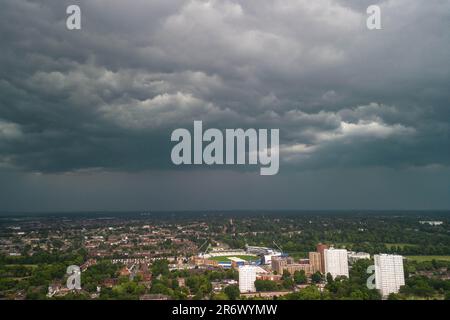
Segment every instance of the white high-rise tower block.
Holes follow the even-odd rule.
[[[255,282],[256,278],[256,273],[257,267],[253,266],[245,265],[247,266],[243,266],[239,267],[239,289],[241,293],[251,292],[255,292],[256,290],[254,282]]]
[[[379,254],[381,255],[374,255],[375,267],[375,284],[376,288],[380,291],[383,297],[387,296],[391,293],[398,293],[401,286],[405,284],[403,264],[403,256],[398,255]]]
[[[348,255],[346,249],[337,249],[331,248],[329,249],[325,249],[324,252],[325,274],[331,273],[333,279],[337,276],[344,276],[349,277],[348,260]]]

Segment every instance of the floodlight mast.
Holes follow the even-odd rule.
[[[275,241],[276,240],[273,240],[273,244],[280,250],[281,254],[283,254],[283,250],[282,249]]]
[[[210,248],[211,244],[209,243],[210,239],[207,239],[198,249],[199,255],[205,255]],[[205,250],[205,251],[202,252],[201,249],[207,242],[208,244],[208,245]]]

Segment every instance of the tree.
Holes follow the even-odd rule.
[[[283,281],[284,280],[291,277],[291,275],[289,271],[287,270],[283,270],[282,277]]]
[[[304,270],[299,270],[301,271],[295,271],[294,276],[294,282],[297,284],[303,284],[307,283],[307,277]]]
[[[170,292],[169,288],[162,283],[161,282],[157,282],[152,285],[150,292],[154,294],[166,294],[166,295],[170,293]]]
[[[212,287],[211,283],[206,275],[193,275],[195,276],[191,276],[186,279],[186,286],[190,288],[191,293],[195,294],[198,297],[195,299],[200,299],[204,297],[205,295],[210,293],[212,291]]]
[[[334,281],[332,275],[329,273],[327,273],[326,277],[327,283],[331,285],[331,283],[332,285]]]
[[[163,275],[167,275],[169,274],[168,261],[164,259],[162,260],[158,260],[154,261],[154,262],[151,269],[154,277],[158,276],[159,274]]]
[[[321,294],[319,290],[316,286],[312,285],[302,290],[300,290],[300,296],[302,299],[303,300],[320,300],[321,298]]]
[[[255,287],[257,291],[276,291],[278,288],[277,284],[273,281],[267,280],[256,280],[255,283]]]
[[[289,300],[319,300],[323,297],[322,296],[319,290],[316,286],[312,285],[302,289],[298,292],[286,295],[285,298]]]
[[[294,281],[290,276],[289,278],[285,278],[283,281],[283,287],[286,289],[292,289],[294,285]]]
[[[239,287],[236,285],[230,285],[226,287],[225,286],[224,292],[230,301],[231,300],[235,300],[239,298],[240,294]]]
[[[216,294],[215,294],[210,298],[213,300],[226,300],[230,299],[224,292],[220,292]]]
[[[322,279],[322,274],[318,271],[316,272],[312,275],[311,279],[313,283],[320,283]]]
[[[423,276],[415,276],[408,278],[406,281],[406,285],[401,287],[399,292],[405,294],[409,294],[426,297],[431,296],[434,294],[434,289],[430,286],[430,282],[428,278]]]

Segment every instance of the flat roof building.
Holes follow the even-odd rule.
[[[320,273],[321,272],[323,275],[325,272],[325,265],[324,250],[329,248],[328,247],[326,244],[319,243],[316,247],[316,251],[320,253],[321,257]]]
[[[332,248],[324,250],[325,274],[331,273],[333,279],[338,276],[344,276],[349,277],[348,260],[347,249],[337,249]]]
[[[375,267],[375,284],[377,289],[379,290],[383,297],[387,297],[390,293],[398,293],[401,286],[405,284],[403,264],[403,257],[399,255],[380,254],[378,255],[374,255]]]
[[[350,264],[352,264],[359,260],[366,259],[370,259],[370,255],[369,253],[361,252],[357,252],[349,251],[348,254],[348,260]]]
[[[313,273],[317,272],[321,272],[322,274],[322,263],[321,254],[318,252],[309,252],[309,259],[311,267]]]
[[[287,257],[289,258],[283,257],[274,257],[271,262],[272,270],[276,272],[281,275],[282,275],[284,271],[288,271],[292,276],[296,271],[300,271],[302,270],[304,271],[306,275],[310,275],[314,272],[310,264],[305,262],[307,261],[306,260],[301,263],[296,263],[295,264],[294,259]]]
[[[256,290],[254,282],[255,282],[256,278],[257,268],[259,267],[248,265],[243,266],[239,267],[239,289],[241,293],[255,292]]]

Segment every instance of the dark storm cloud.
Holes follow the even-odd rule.
[[[206,126],[223,128],[248,127],[281,128],[281,167],[301,170],[340,167],[411,167],[450,164],[450,91],[447,87],[450,83],[450,1],[391,1],[292,0],[266,1],[143,1],[96,0],[79,1],[83,15],[83,30],[71,32],[65,29],[65,8],[74,1],[47,0],[43,1],[4,0],[0,13],[0,66],[0,166],[28,171],[57,172],[88,170],[114,170],[125,171],[170,169],[170,132],[177,127],[191,127],[193,120],[203,120]],[[370,32],[365,27],[366,7],[376,2],[382,6],[383,30]]]

